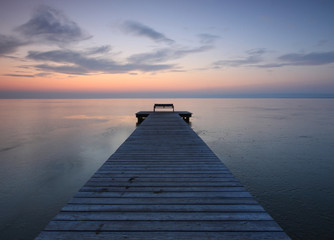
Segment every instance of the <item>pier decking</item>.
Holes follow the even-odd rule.
[[[136,115],[138,121],[137,123],[139,124],[147,117],[151,114],[156,113],[155,111],[139,111],[141,112],[137,112]],[[174,110],[172,111],[181,117],[187,122],[189,122],[190,118],[192,115],[193,114],[187,111],[174,111]]]
[[[179,112],[149,112],[144,121],[106,162],[102,166],[47,226],[36,239],[161,239],[165,240],[184,239],[290,239],[280,227],[252,196],[244,188],[217,157],[180,116]]]

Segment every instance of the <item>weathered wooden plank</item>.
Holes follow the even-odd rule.
[[[140,170],[133,171],[119,170],[121,171],[115,170],[106,170],[103,169],[99,170],[99,175],[106,174],[114,175],[121,174],[128,174],[126,175],[133,174],[139,174],[146,175],[152,174],[156,175],[156,174],[160,175],[161,174],[165,175],[172,174],[179,174],[183,175],[188,174],[204,174],[208,175],[215,174],[221,175],[224,174],[223,176],[227,174],[230,175],[231,175],[231,173],[227,171],[212,170],[208,171],[202,170],[204,171],[191,171],[193,170],[187,171],[184,170],[180,171],[176,171],[170,170],[162,171],[152,170],[154,171]]]
[[[236,186],[222,186],[214,187],[210,186],[200,187],[170,187],[166,186],[160,187],[139,187],[141,186],[136,187],[129,184],[125,187],[89,187],[85,186],[80,189],[80,192],[120,192],[118,191],[124,192],[125,189],[129,192],[152,192],[156,193],[167,192],[239,192],[246,191],[244,187]]]
[[[143,161],[148,160],[154,161],[153,160],[157,161],[164,160],[171,160],[171,161],[175,160],[187,162],[188,160],[192,162],[201,162],[199,161],[206,162],[211,162],[215,161],[217,164],[220,160],[217,160],[215,156],[210,157],[205,155],[199,156],[195,153],[190,153],[186,155],[177,155],[171,156],[154,154],[154,152],[146,153],[140,153],[138,152],[134,154],[136,155],[125,154],[121,154],[110,159],[109,160],[110,164],[113,161],[130,161],[139,160]]]
[[[189,168],[185,167],[177,166],[173,167],[163,166],[164,167],[155,166],[149,165],[151,166],[135,166],[129,167],[125,166],[104,166],[99,169],[99,171],[106,172],[125,172],[123,171],[132,172],[153,172],[151,171],[160,172],[203,172],[201,171],[208,172],[229,172],[226,168],[220,167],[213,167],[215,166],[209,167],[196,167],[198,168],[190,167]]]
[[[180,231],[203,232],[201,231],[210,232],[216,232],[227,231],[231,232],[260,231],[280,231],[281,229],[276,222],[272,221],[176,221],[178,222],[172,221],[98,221],[52,221],[46,228],[47,231],[90,231],[94,232],[98,230],[101,231]]]
[[[129,205],[116,205],[118,204],[110,205],[84,205],[86,204],[78,205],[73,205],[69,204],[63,207],[61,211],[66,212],[121,212],[157,212],[182,212],[186,211],[191,212],[202,212],[200,211],[209,212],[262,212],[266,211],[259,205],[250,204],[252,205],[242,204],[236,205],[212,204],[190,205],[186,204],[180,205],[173,204],[167,205],[168,204],[160,205],[143,205],[139,204]]]
[[[196,197],[194,198],[201,197],[213,198],[220,197],[247,197],[245,198],[251,197],[250,193],[246,192],[211,192],[161,192],[160,190],[156,192],[129,192],[125,190],[122,192],[79,192],[75,194],[75,197],[155,197],[160,198],[165,197],[169,198],[170,197]]]
[[[132,204],[146,204],[150,205],[155,204],[186,204],[190,205],[209,204],[222,204],[229,205],[233,204],[237,205],[242,204],[248,205],[253,204],[258,204],[258,202],[252,198],[244,198],[246,197],[238,198],[229,198],[225,197],[217,198],[209,198],[205,197],[199,198],[191,198],[183,197],[171,198],[173,197],[167,198],[154,198],[146,197],[142,198],[138,197],[134,198],[115,197],[111,198],[102,198],[104,197],[96,198],[87,198],[81,197],[83,198],[72,198],[69,202],[69,204],[91,204],[89,205],[96,204],[96,205],[103,204],[105,205],[110,204],[114,204],[118,205],[125,204],[123,205]]]
[[[191,166],[191,164],[202,164],[219,163],[218,160],[212,160],[208,159],[200,160],[201,159],[195,160],[190,160],[179,158],[168,159],[160,158],[161,159],[151,157],[143,158],[134,158],[130,159],[126,158],[120,159],[122,158],[117,159],[109,160],[109,162],[105,164],[121,163],[124,163],[124,165],[129,164],[137,164],[139,165],[144,164],[165,165],[169,163],[174,164],[188,164],[188,166]]]
[[[146,145],[148,144],[141,144],[144,148],[140,149],[133,153],[139,154],[138,158],[139,157],[150,156],[152,153],[152,157],[156,157],[159,156],[163,157],[170,158],[174,156],[176,157],[195,158],[215,158],[216,156],[213,152],[209,152],[209,150],[205,147],[198,145],[192,147],[187,145],[187,149],[183,149],[180,147],[176,149],[173,150],[175,151],[172,155],[167,152],[157,151],[150,152],[153,146],[152,139],[150,147]],[[118,150],[122,149],[122,151],[116,153],[110,158],[116,158],[120,156],[124,157],[128,156],[129,157],[136,157],[136,155],[134,155],[130,152],[123,152],[123,150],[126,148],[121,146]],[[171,144],[169,145],[175,147],[177,146],[175,144],[175,146]],[[165,136],[164,138],[165,138],[169,136]],[[135,143],[138,144],[140,143]]]
[[[229,170],[227,168],[218,163],[214,164],[215,163],[209,164],[211,163],[186,163],[186,164],[182,161],[172,164],[174,163],[163,163],[155,161],[145,162],[141,161],[141,162],[136,161],[128,162],[122,161],[124,162],[118,162],[114,161],[109,163],[105,163],[102,167],[103,168],[109,168],[116,169],[120,168],[125,169],[136,169],[140,168],[155,169],[185,169],[187,168],[194,169],[198,170],[204,168],[202,169],[220,168],[225,170]]]
[[[85,187],[204,187],[202,186],[209,187],[229,187],[233,186],[235,187],[239,187],[243,186],[238,182],[236,181],[214,182],[154,182],[150,181],[142,182],[130,181],[132,182],[126,181],[116,181],[112,182],[100,181],[90,181],[85,184]]]
[[[238,181],[232,176],[220,178],[210,177],[181,177],[175,178],[157,177],[153,177],[137,176],[135,175],[131,177],[92,177],[89,181],[95,181],[116,182],[120,181],[137,182],[188,182],[192,183],[201,182],[219,182],[234,181]]]
[[[133,174],[125,172],[122,174],[116,174],[102,173],[98,172],[96,173],[92,176],[96,178],[99,177],[107,177],[105,176],[114,177],[130,177],[128,178],[135,177],[163,177],[167,178],[184,177],[192,177],[190,178],[197,177],[207,177],[216,178],[229,177],[233,177],[233,175],[229,173],[213,173],[209,174],[203,173],[163,173],[159,174],[153,173],[148,173],[144,174],[138,173],[133,173]]]
[[[166,157],[159,157],[147,156],[139,157],[139,156],[131,158],[132,157],[127,156],[121,157],[120,155],[120,157],[113,159],[108,160],[109,162],[105,164],[121,163],[125,163],[123,164],[130,163],[145,164],[149,164],[151,163],[156,165],[160,164],[163,165],[168,164],[169,161],[172,164],[190,164],[189,167],[192,164],[208,164],[212,163],[219,164],[219,160],[215,159],[201,158],[194,158],[178,157],[170,158],[170,159]]]
[[[132,153],[128,152],[119,152],[112,157],[116,159],[120,156],[125,157],[149,157],[151,154],[151,157],[159,157],[172,158],[173,156],[178,157],[184,157],[185,159],[190,158],[195,158],[197,159],[204,158],[206,159],[215,158],[215,154],[207,152],[205,149],[200,149],[202,148],[198,145],[192,147],[188,146],[187,145],[188,149],[186,150],[185,150],[181,148],[174,149],[175,153],[174,154],[174,151],[172,155],[168,155],[167,152],[157,151],[152,151],[152,144],[150,147],[146,147],[147,144],[142,144],[143,148],[134,152],[136,154],[138,154],[138,156],[132,154]],[[175,147],[177,146],[171,145],[169,145]],[[124,146],[122,150],[126,149],[124,148]]]
[[[184,158],[184,160],[191,159],[202,159],[215,160],[216,156],[212,153],[210,154],[202,150],[198,150],[198,146],[196,146],[196,149],[190,149],[190,148],[186,151],[180,151],[183,149],[178,149],[178,151],[175,150],[175,153],[167,155],[169,154],[166,153],[157,151],[153,152],[147,149],[142,149],[141,151],[133,152],[136,154],[132,154],[128,152],[124,152],[118,153],[114,155],[109,160],[118,159],[121,157],[126,159],[127,158],[131,159],[134,158],[155,158],[160,157],[164,159],[172,159],[177,158],[181,159]]]
[[[151,239],[168,240],[185,239],[198,240],[202,240],[206,239],[215,240],[245,240],[243,239],[252,240],[274,240],[289,240],[290,238],[283,232],[256,232],[252,231],[248,232],[205,232],[207,231],[199,232],[191,232],[193,231],[185,232],[157,231],[141,232],[133,232],[129,231],[125,232],[109,232],[98,230],[94,232],[79,232],[75,231],[67,232],[49,232],[51,231],[42,232],[40,236],[35,240],[44,240],[48,239],[59,240],[66,240],[70,239],[77,240],[88,239],[92,240],[97,239],[118,239],[129,240],[127,239],[136,240]]]
[[[177,221],[181,220],[186,221],[194,220],[207,221],[244,221],[267,220],[273,220],[270,215],[265,212],[219,212],[218,213],[212,212],[125,212],[127,213],[121,212],[60,212],[53,220],[76,221],[109,221],[144,220],[172,220]]]

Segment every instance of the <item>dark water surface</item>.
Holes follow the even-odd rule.
[[[184,110],[193,112],[192,127],[203,139],[293,239],[334,239],[334,99],[101,99],[97,100],[0,100],[0,239],[33,239],[62,207],[133,131],[136,123],[135,112],[142,110],[151,110],[154,103],[174,103],[176,110]]]

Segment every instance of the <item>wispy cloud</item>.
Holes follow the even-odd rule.
[[[23,45],[32,45],[41,44],[56,47],[56,49],[51,51],[29,51],[23,60],[33,61],[32,65],[19,66],[28,70],[38,70],[38,74],[29,74],[29,72],[20,74],[8,74],[5,76],[18,77],[33,77],[49,75],[55,73],[59,73],[71,75],[112,74],[116,73],[137,74],[137,72],[181,71],[184,71],[176,64],[170,64],[165,62],[176,60],[189,55],[207,51],[214,48],[214,43],[220,36],[208,34],[198,34],[200,46],[194,47],[187,47],[176,44],[175,41],[167,37],[162,33],[150,27],[138,22],[132,21],[123,22],[122,29],[127,33],[153,40],[153,41],[168,44],[165,48],[156,49],[152,51],[131,55],[122,61],[120,60],[116,61],[112,58],[111,45],[106,45],[88,48],[80,50],[73,50],[71,43],[76,43],[90,38],[90,36],[80,28],[78,24],[71,20],[61,11],[48,6],[42,5],[36,9],[31,18],[25,23],[15,28],[17,34],[17,38],[0,35],[0,55],[16,52],[17,48]]]
[[[52,51],[42,52],[30,51],[26,57],[32,60],[38,61],[49,62],[33,66],[40,70],[61,73],[77,75],[83,75],[97,73],[128,73],[133,71],[152,72],[171,69],[175,66],[174,65],[168,64],[153,64],[137,63],[135,62],[122,64],[109,59],[100,58],[96,57],[88,57],[82,52],[67,50],[56,50]]]
[[[131,62],[151,63],[158,62],[165,62],[171,60],[175,60],[190,54],[198,53],[203,52],[209,50],[213,48],[212,46],[199,46],[201,47],[185,49],[181,48],[175,49],[177,48],[167,48],[159,49],[155,51],[149,53],[145,53],[137,54],[131,56],[127,59]]]
[[[332,52],[315,52],[306,54],[302,54],[292,53],[280,56],[278,59],[290,65],[320,65],[332,63],[334,62],[334,51],[330,51]]]
[[[5,54],[9,54],[15,52],[17,49],[19,47],[27,44],[27,42],[23,41],[11,36],[7,36],[0,34],[0,56]]]
[[[45,41],[54,43],[59,44],[65,44],[78,41],[85,40],[91,37],[86,33],[73,21],[67,18],[65,14],[59,10],[44,5],[37,8],[35,12],[30,20],[24,24],[16,28],[17,31],[27,38],[36,40],[41,41]]]
[[[200,42],[203,44],[207,45],[208,44],[213,44],[216,40],[220,39],[220,36],[216,35],[215,35],[204,33],[200,34],[197,36],[200,38]]]
[[[266,53],[267,51],[266,49],[262,48],[258,48],[256,49],[252,49],[246,52],[247,56],[243,58],[231,60],[220,60],[213,63],[214,67],[214,68],[229,67],[249,66],[253,66],[255,64],[262,62],[262,55]]]
[[[41,64],[39,65],[35,65],[34,67],[39,70],[65,74],[72,75],[86,75],[90,72],[88,70],[80,66],[60,65]]]
[[[331,41],[324,39],[320,40],[316,43],[315,47],[316,46],[317,47],[321,47],[326,45]]]
[[[277,58],[278,62],[276,63],[265,64],[259,65],[256,67],[265,68],[275,68],[287,66],[311,66],[324,65],[334,63],[334,51],[329,51],[331,52],[314,52],[305,54],[293,53],[282,55]]]
[[[54,43],[62,47],[67,44],[80,41],[85,40],[91,37],[80,28],[75,22],[68,19],[62,11],[43,5],[36,9],[31,19],[24,24],[19,26],[14,29],[17,34],[16,36],[8,36],[0,34],[0,56],[5,56],[5,54],[10,54],[15,52],[20,47],[26,45],[41,44],[47,44]],[[96,49],[92,49],[90,54],[94,54],[109,50],[107,45]]]
[[[133,34],[139,36],[145,37],[150,39],[156,42],[163,42],[169,44],[171,44],[175,42],[173,40],[168,38],[163,34],[159,32],[148,26],[147,26],[135,21],[127,21],[123,23],[121,27],[125,32]]]
[[[75,63],[81,66],[89,66],[93,69],[95,65],[97,65],[101,66],[102,61],[105,65],[109,65],[114,63],[109,60],[98,60],[95,58],[89,58],[85,57],[82,53],[73,51],[71,50],[54,50],[52,51],[41,52],[37,51],[29,51],[27,57],[27,58],[39,61],[47,61],[59,63]]]
[[[253,49],[246,52],[247,56],[243,58],[231,60],[223,60],[217,61],[213,63],[214,68],[229,67],[238,67],[243,66],[259,68],[276,68],[288,66],[311,66],[324,65],[334,63],[334,51],[324,52],[315,52],[303,54],[299,53],[291,53],[282,55],[277,57],[273,62],[266,63],[262,56],[269,52],[263,48],[258,49]]]
[[[89,48],[90,49],[86,50],[86,54],[88,55],[103,54],[109,53],[111,50],[111,46],[107,45],[104,45],[104,46]]]
[[[46,72],[42,72],[35,74],[28,74],[18,73],[20,72],[24,72],[22,71],[16,71],[16,73],[14,74],[5,74],[2,76],[15,77],[24,77],[28,78],[39,77],[43,77],[51,75],[51,73]]]
[[[29,77],[27,78],[35,77],[35,75],[25,74],[6,74],[2,76],[18,77]]]

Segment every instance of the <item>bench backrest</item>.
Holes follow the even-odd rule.
[[[154,104],[154,109],[153,109],[155,113],[155,109],[158,108],[172,108],[174,113],[174,105],[172,104]]]

